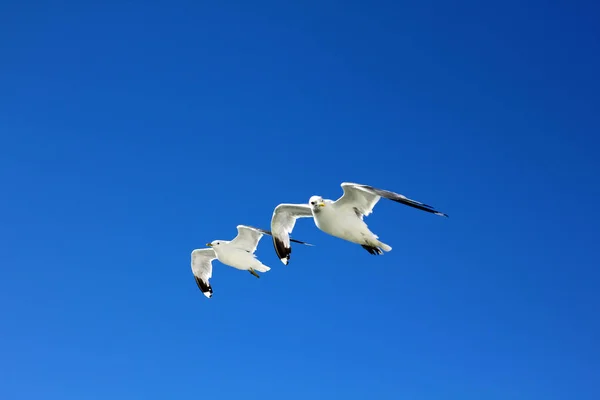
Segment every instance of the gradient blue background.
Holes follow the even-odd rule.
[[[590,3],[519,2],[357,2],[353,1],[259,2],[28,2],[3,2],[0,7],[0,263],[0,398],[5,399],[390,399],[433,400],[599,399],[600,394],[598,209],[600,60],[597,6]],[[337,199],[342,181],[365,183],[405,194],[450,214],[449,220],[383,200],[366,222],[394,250],[380,257],[318,231],[309,220],[299,221],[293,237],[315,243],[314,249],[296,246],[289,267],[278,262],[269,238],[264,238],[256,254],[273,269],[259,279],[215,262],[212,299],[206,299],[196,287],[189,265],[191,251],[214,239],[232,239],[239,223],[268,228],[272,211],[279,202],[306,202],[313,193]]]

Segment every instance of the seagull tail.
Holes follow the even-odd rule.
[[[268,272],[271,268],[261,263],[262,264],[253,267],[254,270],[260,272],[265,273],[263,272]]]
[[[380,241],[379,242],[379,246],[382,250],[386,252],[390,252],[392,249],[392,247]]]

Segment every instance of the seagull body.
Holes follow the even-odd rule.
[[[345,208],[339,208],[335,206],[335,202],[328,200],[323,200],[324,205],[319,205],[320,208],[312,210],[315,225],[321,230],[329,235],[344,239],[353,243],[375,247],[381,247],[387,251],[391,250],[390,246],[378,240],[378,236],[371,232],[362,218],[357,218],[355,211]]]
[[[271,232],[250,226],[238,225],[237,228],[238,234],[232,241],[219,240],[215,240],[207,244],[208,248],[193,250],[191,254],[191,267],[197,285],[202,292],[206,297],[211,298],[213,293],[209,280],[212,276],[212,261],[217,258],[221,263],[240,270],[246,270],[256,277],[261,277],[255,272],[257,271],[262,273],[267,272],[271,269],[256,258],[255,253],[258,243],[264,234],[271,235]],[[311,245],[310,244],[296,240],[291,241],[307,245]]]
[[[312,217],[317,228],[330,235],[360,245],[371,254],[378,255],[392,250],[391,246],[380,241],[377,235],[370,231],[362,217],[370,215],[378,201],[382,197],[441,216],[448,216],[429,206],[396,193],[366,185],[345,182],[340,185],[345,193],[336,201],[324,199],[320,196],[311,196],[307,204],[281,204],[276,207],[272,217],[271,228],[275,250],[282,263],[288,265],[291,252],[291,246],[289,236],[293,229],[298,218],[305,218]]]

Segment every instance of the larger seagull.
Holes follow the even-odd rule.
[[[438,215],[448,217],[448,215],[436,210],[430,206],[408,198],[403,195],[362,184],[343,182],[341,186],[344,194],[336,201],[324,199],[320,196],[311,196],[307,204],[279,204],[274,210],[271,222],[271,228],[275,250],[282,263],[288,265],[291,252],[290,235],[298,218],[313,218],[316,226],[322,231],[328,234],[360,245],[371,254],[376,255],[393,250],[390,246],[378,240],[378,236],[371,232],[362,218],[372,213],[374,207],[382,197],[428,212]]]
[[[244,225],[237,225],[238,234],[232,241],[216,240],[206,244],[210,248],[198,249],[193,250],[191,254],[191,268],[197,285],[201,291],[206,297],[211,298],[213,294],[213,290],[208,280],[212,277],[212,260],[217,259],[224,264],[240,270],[246,270],[258,278],[260,277],[256,271],[265,273],[271,269],[258,260],[254,254],[260,240],[264,234],[271,235],[271,232],[262,229]],[[300,241],[291,239],[291,241],[311,246],[310,244]]]

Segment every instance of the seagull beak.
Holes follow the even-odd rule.
[[[323,202],[322,202],[318,204],[320,208],[321,207],[325,207],[326,204]]]
[[[214,246],[210,243],[207,243],[206,246],[210,247]]]

